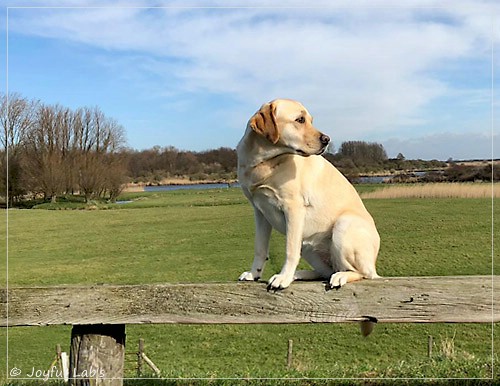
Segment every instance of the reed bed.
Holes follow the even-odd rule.
[[[426,184],[391,185],[382,189],[378,189],[374,191],[363,193],[362,198],[390,199],[399,198],[489,198],[493,197],[500,198],[500,183],[428,183]]]

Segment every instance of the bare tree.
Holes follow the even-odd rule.
[[[41,105],[37,111],[35,123],[32,128],[28,132],[26,138],[27,163],[26,171],[29,177],[30,187],[33,192],[39,192],[43,193],[45,198],[50,198],[54,203],[58,194],[65,193],[66,183],[64,150],[64,131],[69,130],[63,126],[68,123],[63,117],[68,113],[67,109],[60,106],[51,106]]]
[[[73,110],[57,105],[46,105],[23,98],[17,94],[0,95],[0,121],[3,130],[0,136],[0,142],[3,147],[0,151],[0,195],[9,196],[10,201],[29,192],[33,194],[41,193],[55,202],[57,196],[66,193],[83,192],[87,199],[105,195],[116,196],[120,188],[118,184],[122,182],[126,174],[125,169],[117,160],[116,154],[120,151],[125,143],[124,128],[113,119],[107,117],[98,107]]]
[[[104,195],[108,197],[111,202],[115,202],[118,196],[119,196],[123,189],[127,179],[127,170],[126,156],[122,153],[109,153],[105,158],[106,171],[104,183],[105,190]]]
[[[13,93],[8,95],[4,94],[0,94],[0,112],[1,110],[0,121],[3,129],[2,133],[1,142],[3,148],[6,149],[18,150],[19,145],[24,141],[27,131],[34,125],[36,111],[39,105],[39,101],[31,101],[22,97],[18,93]]]
[[[38,102],[34,101],[30,101],[16,93],[8,94],[0,94],[0,122],[2,126],[1,144],[2,146],[0,162],[0,194],[8,198],[10,206],[22,196],[28,192],[25,182],[25,175],[22,164],[23,162],[23,144],[26,138],[26,133],[33,126],[35,112]]]
[[[77,129],[76,141],[77,147],[75,153],[78,158],[79,181],[78,184],[82,194],[85,196],[86,201],[103,195],[111,190],[116,191],[116,186],[117,176],[111,175],[120,171],[120,176],[124,175],[124,171],[115,167],[110,167],[110,161],[113,157],[111,155],[116,154],[125,145],[124,128],[114,120],[106,117],[98,107],[94,108],[85,108],[80,110]],[[112,181],[112,188],[106,185]]]

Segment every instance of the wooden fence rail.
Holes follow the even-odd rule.
[[[487,322],[500,321],[500,296],[492,296],[493,285],[500,290],[500,276],[464,276],[460,277],[423,277],[389,278],[348,284],[339,290],[325,291],[325,286],[318,282],[295,282],[286,290],[279,292],[267,292],[263,283],[166,284],[150,285],[117,285],[34,287],[8,288],[8,322],[7,317],[7,290],[0,290],[0,326],[28,326],[41,325],[187,323],[277,323],[341,322],[359,321],[365,316],[375,317],[380,322]]]
[[[201,324],[230,323],[325,323],[376,320],[380,322],[425,323],[445,322],[456,323],[491,323],[500,321],[500,296],[494,296],[494,291],[500,289],[500,276],[462,276],[458,277],[424,277],[386,278],[349,284],[339,290],[326,291],[321,282],[293,283],[287,290],[267,293],[265,283],[227,283],[193,284],[64,286],[46,287],[12,287],[0,290],[0,327],[73,324],[70,374],[86,374],[99,368],[99,376],[112,385],[120,385],[123,366],[125,331],[125,324],[178,323]],[[84,380],[77,377],[71,380],[73,385],[85,384]],[[92,347],[100,347],[101,351],[92,353]]]

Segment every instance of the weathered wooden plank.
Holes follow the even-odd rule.
[[[0,293],[0,304],[1,326],[51,325],[62,324],[134,324],[157,323],[301,323],[346,322],[363,320],[365,316],[375,317],[380,322],[500,322],[500,296],[493,297],[493,288],[500,289],[500,276],[463,276],[459,277],[425,277],[387,278],[351,283],[338,290],[326,291],[322,282],[294,283],[286,290],[279,292],[267,292],[264,283],[245,282],[239,283],[140,285],[117,285],[8,288],[8,324],[7,319],[7,292],[4,288]]]

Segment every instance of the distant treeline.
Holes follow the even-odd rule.
[[[159,184],[163,180],[178,177],[185,177],[199,181],[208,180],[212,181],[219,180],[227,181],[236,179],[237,154],[235,150],[230,148],[222,148],[198,152],[180,150],[170,146],[165,148],[157,147],[140,151],[124,149],[121,153],[128,165],[128,177],[134,182],[140,182],[150,184]],[[358,141],[348,141],[343,143],[335,154],[327,153],[324,156],[351,180],[355,181],[360,174],[380,172],[393,173],[402,170],[424,170],[445,168],[447,164],[441,161],[407,160],[400,154],[396,159],[388,159],[386,152],[381,144]]]
[[[0,118],[3,131],[0,153],[0,197],[8,196],[11,205],[20,200],[40,197],[54,202],[58,196],[73,194],[84,196],[86,201],[97,198],[116,199],[126,182],[158,184],[170,179],[183,178],[199,181],[230,181],[236,179],[237,155],[233,148],[222,148],[198,152],[179,150],[172,146],[162,147],[157,146],[150,149],[138,151],[127,148],[123,127],[113,119],[108,117],[97,107],[85,107],[74,110],[58,105],[49,105],[14,94],[9,95],[8,102],[5,94],[0,96]],[[354,182],[360,174],[381,173],[400,173],[402,181],[414,181],[421,178],[410,173],[417,170],[435,170],[426,177],[433,181],[466,181],[500,179],[499,171],[492,171],[491,165],[467,166],[440,161],[408,160],[401,153],[395,158],[388,158],[385,150],[381,144],[361,141],[348,141],[343,143],[335,153],[332,148],[323,156]]]
[[[122,150],[121,155],[126,159],[129,180],[136,183],[140,182],[150,184],[159,184],[163,180],[181,177],[187,177],[193,180],[201,181],[205,180],[216,181],[214,180],[230,181],[236,179],[236,175],[237,157],[234,149],[222,147],[218,149],[210,150],[199,152],[178,150],[174,147],[170,146],[162,148],[158,146],[149,149],[140,151],[127,149]]]
[[[388,158],[382,144],[359,141],[349,141],[342,143],[337,153],[328,153],[324,156],[341,171],[351,182],[356,182],[360,175],[375,174],[385,174],[394,175],[388,182],[398,183],[419,182],[463,182],[486,181],[500,181],[500,168],[493,168],[491,162],[485,161],[479,161],[470,163],[450,160],[446,162],[437,160],[407,160],[401,152],[394,158]],[[425,170],[425,174],[414,174]]]
[[[120,152],[125,144],[124,129],[113,119],[108,117],[97,107],[85,107],[74,110],[58,105],[47,105],[39,101],[26,99],[16,94],[10,94],[7,102],[6,94],[0,97],[0,118],[3,130],[1,138],[2,146],[0,195],[9,197],[10,205],[21,199],[40,196],[53,201],[60,195],[77,193],[84,196],[88,200],[99,197],[107,197],[113,199],[121,192],[121,186],[126,181],[127,167]]]
[[[391,174],[404,170],[427,170],[444,168],[448,165],[446,162],[435,160],[428,161],[424,160],[407,160],[402,153],[399,153],[396,158],[388,158],[387,154],[382,144],[362,141],[347,141],[342,143],[337,152],[332,149],[324,156],[351,180],[354,181],[361,175],[377,173],[387,173]]]
[[[86,201],[97,198],[116,199],[126,182],[142,182],[148,184],[156,184],[171,178],[186,177],[196,180],[234,180],[236,176],[236,154],[234,149],[223,148],[201,152],[182,151],[170,146],[163,148],[157,147],[141,151],[127,149],[123,127],[113,119],[108,117],[97,107],[85,107],[74,110],[58,105],[49,105],[22,97],[17,94],[10,94],[8,100],[6,95],[0,95],[0,119],[3,130],[1,138],[0,161],[0,196],[8,197],[11,205],[21,200],[36,198],[55,201],[58,196],[77,194],[85,197]]]

